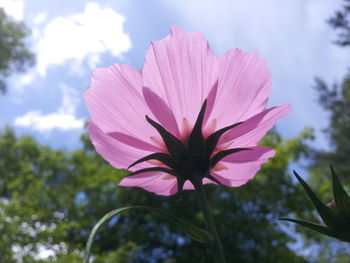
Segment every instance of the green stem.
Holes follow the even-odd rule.
[[[226,261],[220,239],[216,229],[212,215],[209,209],[207,200],[202,182],[194,184],[198,200],[206,222],[206,225],[207,229],[212,236],[214,240],[211,242],[211,246],[215,262],[218,263],[226,263]]]

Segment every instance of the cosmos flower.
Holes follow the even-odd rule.
[[[213,53],[204,37],[198,32],[187,33],[176,27],[172,27],[170,35],[159,41],[154,41],[147,52],[143,69],[139,71],[128,65],[115,64],[107,68],[96,69],[92,75],[90,87],[84,95],[91,117],[88,128],[90,138],[97,152],[114,167],[131,171],[130,175],[122,179],[119,185],[131,187],[135,186],[160,195],[172,195],[183,189],[192,189],[199,184],[220,184],[233,187],[241,186],[254,177],[261,165],[274,155],[274,150],[258,144],[261,138],[274,126],[275,122],[290,111],[289,104],[265,110],[271,86],[271,76],[267,68],[265,60],[258,58],[257,53],[246,53],[234,48],[219,58]]]

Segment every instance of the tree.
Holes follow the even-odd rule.
[[[327,174],[326,172],[330,164],[333,164],[345,185],[350,186],[350,167],[349,163],[350,149],[350,70],[341,83],[337,83],[331,86],[324,82],[321,78],[317,78],[315,87],[318,92],[318,97],[320,105],[328,112],[330,121],[328,127],[325,131],[330,141],[330,150],[324,151],[315,149],[312,156],[313,161],[310,166],[310,170],[313,175],[311,179],[320,187],[320,194],[325,194],[327,188],[330,182],[322,182],[327,180],[323,180]],[[339,37],[336,43],[346,49],[350,44],[350,0],[344,0],[344,5],[342,10],[337,11],[333,17],[329,21],[330,25],[335,29],[339,31]],[[324,197],[329,198],[330,194]]]
[[[54,150],[40,145],[32,138],[25,136],[17,138],[11,129],[6,128],[0,134],[0,230],[0,253],[5,263],[20,262],[19,257],[25,262],[52,262],[69,263],[81,262],[81,255],[89,233],[95,223],[106,213],[115,208],[130,205],[148,205],[165,209],[197,225],[205,226],[195,196],[192,191],[186,191],[179,202],[178,196],[168,197],[161,197],[136,188],[125,188],[116,186],[116,182],[126,175],[126,171],[116,170],[104,162],[93,150],[86,136],[82,136],[85,148],[71,152]],[[300,189],[293,184],[288,169],[289,162],[293,159],[297,160],[305,150],[304,141],[310,136],[307,131],[298,138],[286,141],[277,132],[273,132],[264,140],[264,144],[277,149],[277,156],[268,163],[254,180],[239,188],[224,188],[217,186],[207,186],[206,188],[228,259],[233,259],[237,262],[283,262],[298,263],[307,262],[286,245],[294,240],[282,230],[277,218],[291,211],[303,211],[305,207],[301,201],[303,196]],[[183,262],[212,262],[203,244],[191,240],[181,231],[163,220],[142,212],[131,212],[126,215],[114,218],[99,233],[93,248],[95,263],[116,262],[124,263],[133,262],[165,262],[170,263]],[[43,247],[52,250],[57,256],[45,260],[37,258],[38,253],[43,252]]]
[[[349,191],[350,189],[350,115],[350,70],[346,75],[341,83],[337,83],[333,85],[329,85],[320,78],[317,78],[315,87],[318,92],[318,99],[320,104],[329,114],[329,125],[325,131],[330,143],[330,150],[325,150],[313,149],[310,159],[311,163],[309,167],[310,175],[309,181],[313,188],[318,190],[317,194],[326,202],[332,201],[331,182],[330,178],[329,165],[333,165],[343,184]],[[334,240],[317,235],[309,231],[305,231],[308,237],[318,241],[319,251],[317,262],[343,263],[348,262],[348,258],[350,251],[347,247]],[[344,0],[343,8],[335,13],[329,21],[330,25],[339,33],[337,41],[335,43],[342,47],[347,48],[350,46],[350,0]]]
[[[342,9],[335,12],[335,14],[329,20],[330,25],[335,29],[339,31],[338,41],[337,39],[336,43],[341,46],[349,46],[350,44],[350,0],[344,0],[344,5]]]
[[[29,66],[34,63],[34,57],[32,53],[28,50],[26,46],[25,39],[28,36],[29,32],[28,28],[22,23],[14,21],[11,17],[7,16],[2,8],[0,8],[0,51],[0,92],[5,93],[7,89],[5,79],[10,75],[15,72],[23,72]]]

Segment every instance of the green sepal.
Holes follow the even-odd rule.
[[[338,213],[320,201],[311,189],[303,179],[298,175],[296,171],[292,171],[300,183],[303,187],[310,200],[312,201],[322,220],[329,228],[336,230],[339,228],[340,224],[343,220]]]
[[[187,150],[186,146],[184,145],[182,141],[177,138],[169,132],[163,127],[159,124],[153,120],[151,119],[146,115],[146,119],[158,132],[162,138],[171,156],[172,155],[173,156],[175,160],[181,160],[186,156]]]
[[[335,231],[324,226],[305,221],[294,219],[285,218],[281,218],[278,220],[288,221],[304,226],[309,228],[317,232],[334,238],[338,238],[338,237]]]
[[[178,194],[178,200],[180,201],[182,199],[183,191],[183,187],[186,181],[186,180],[182,178],[179,175],[177,178],[178,191],[177,196]]]
[[[207,151],[207,157],[209,158],[213,152],[221,136],[228,131],[242,124],[244,122],[238,122],[238,123],[225,127],[213,133],[206,139]]]
[[[349,196],[343,187],[332,166],[330,166],[332,175],[334,199],[336,207],[339,213],[348,224],[350,224],[350,198]],[[350,225],[349,227],[349,233],[350,231]]]
[[[146,168],[138,170],[133,172],[128,175],[127,176],[127,177],[135,175],[142,173],[152,172],[156,171],[163,172],[171,174],[175,176],[177,176],[176,172],[173,170],[163,167],[148,167],[150,168]]]
[[[128,168],[129,169],[137,164],[147,161],[152,160],[157,160],[170,167],[173,169],[177,168],[176,167],[176,165],[173,159],[168,154],[162,153],[153,153],[138,160],[131,164]]]
[[[197,155],[201,155],[205,154],[206,150],[206,144],[202,131],[202,126],[204,118],[206,108],[207,104],[207,100],[205,100],[198,115],[197,119],[190,135],[188,141],[188,148],[190,153]]]
[[[235,148],[233,149],[229,149],[221,151],[217,153],[211,158],[210,163],[211,167],[213,167],[220,161],[225,157],[232,154],[239,152],[249,150],[253,150],[249,148]]]
[[[218,184],[219,185],[223,186],[223,185],[219,180],[212,176],[213,175],[208,174],[206,177],[211,180]]]
[[[208,244],[212,241],[212,236],[206,231],[182,219],[177,216],[171,214],[165,210],[151,207],[143,206],[132,206],[128,207],[125,207],[111,211],[101,218],[98,222],[93,228],[88,239],[85,251],[84,259],[84,263],[89,263],[91,252],[92,245],[95,237],[100,228],[104,225],[103,224],[117,215],[125,212],[137,210],[140,211],[145,211],[153,213],[161,216],[165,218],[170,222],[175,224],[183,230],[188,236],[197,241]]]

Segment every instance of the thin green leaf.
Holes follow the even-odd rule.
[[[304,226],[309,228],[319,233],[335,238],[337,238],[337,237],[336,233],[332,230],[324,226],[317,224],[312,223],[305,221],[294,219],[285,218],[281,218],[278,220],[288,221]]]
[[[320,201],[311,189],[303,179],[294,171],[293,172],[294,174],[300,183],[303,187],[310,200],[312,201],[315,207],[323,221],[328,227],[336,230],[339,224],[342,220],[337,212],[336,212]]]
[[[128,168],[128,169],[140,163],[151,160],[157,160],[174,169],[175,169],[175,165],[176,166],[173,159],[168,154],[164,153],[153,153],[138,160],[131,164]]]
[[[208,232],[176,216],[171,214],[165,210],[151,207],[143,206],[131,206],[129,207],[125,207],[111,211],[101,218],[98,222],[93,228],[88,239],[85,251],[84,263],[89,263],[91,252],[92,245],[95,237],[100,228],[109,220],[116,216],[116,215],[124,213],[133,210],[150,212],[154,214],[159,215],[165,218],[170,222],[175,224],[181,228],[185,233],[195,240],[204,243],[210,243],[212,240],[212,238]]]
[[[345,221],[350,222],[350,198],[349,196],[343,187],[332,166],[330,166],[332,174],[333,188],[334,197],[336,206],[340,214],[344,219]]]
[[[238,123],[225,127],[213,133],[206,139],[207,151],[207,156],[210,157],[214,150],[221,136],[228,131],[238,126],[244,122],[238,122]]]
[[[233,148],[235,149],[230,149],[221,151],[215,154],[211,159],[211,167],[213,167],[220,161],[225,157],[232,154],[242,151],[250,150],[252,149],[246,148]]]
[[[142,173],[152,172],[156,171],[168,173],[173,175],[176,176],[175,170],[174,172],[173,170],[163,167],[149,167],[151,168],[146,168],[138,170],[129,174],[128,176],[131,176],[136,175]]]
[[[218,184],[219,185],[223,186],[223,184],[217,179],[210,174],[209,173],[206,177],[211,180]]]

